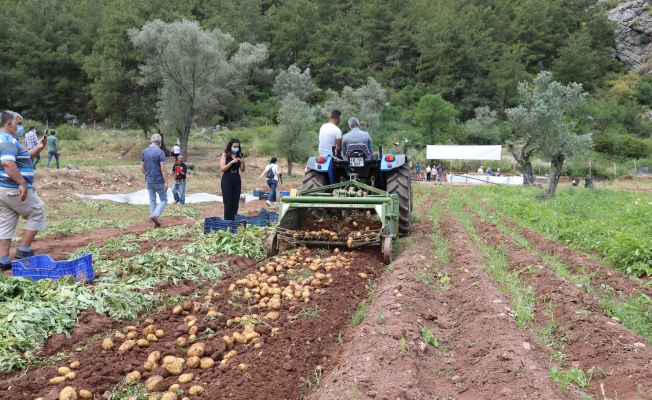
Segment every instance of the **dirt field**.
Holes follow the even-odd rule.
[[[384,267],[379,248],[341,253],[343,267],[331,270],[332,282],[323,293],[311,295],[310,303],[283,301],[276,320],[261,318],[271,310],[234,301],[228,288],[265,265],[269,260],[257,261],[235,256],[216,255],[213,261],[228,261],[227,274],[216,287],[182,280],[179,285],[163,284],[156,290],[186,296],[197,293],[196,309],[174,315],[171,308],[159,313],[145,314],[137,321],[114,321],[90,311],[83,312],[71,339],[54,334],[40,351],[42,357],[57,355],[52,365],[0,377],[0,399],[57,399],[59,391],[67,385],[91,391],[96,399],[107,399],[128,373],[139,371],[142,383],[156,374],[162,378],[153,391],[164,392],[178,380],[159,365],[149,372],[143,366],[151,352],[158,351],[164,356],[187,357],[188,346],[177,346],[177,338],[188,334],[184,318],[194,314],[201,333],[206,327],[215,333],[213,338],[203,337],[204,355],[216,363],[211,369],[184,369],[193,374],[192,383],[180,384],[183,390],[199,384],[206,390],[202,396],[187,396],[191,399],[563,399],[652,399],[652,354],[645,340],[603,313],[587,289],[558,274],[543,257],[552,256],[566,265],[568,275],[590,275],[590,287],[610,287],[623,299],[641,292],[652,296],[652,290],[593,260],[507,220],[500,221],[525,240],[519,243],[467,204],[455,204],[450,192],[422,184],[416,185],[413,235],[397,242],[394,263]],[[126,229],[105,228],[70,236],[56,235],[35,241],[34,250],[59,258],[94,241],[100,247],[107,238],[128,233],[142,233],[152,228],[147,220],[128,225]],[[534,318],[523,327],[515,313],[515,298],[497,277],[490,254],[504,256],[505,277],[517,276],[534,297]],[[102,350],[102,340],[132,324],[140,332],[151,323],[166,334],[148,347],[116,351],[124,339],[115,339],[115,350]],[[259,314],[255,342],[233,345],[237,355],[227,361],[229,350],[221,336],[242,330],[242,324],[231,325],[230,318]],[[552,368],[594,371],[584,387],[573,381],[564,391],[549,376]],[[47,385],[59,368],[76,360],[81,362],[74,381],[57,385]],[[200,218],[168,217],[164,225],[190,224],[206,216],[221,215],[221,205],[200,205]],[[210,301],[220,314],[217,318],[205,318],[210,310],[202,304],[210,288],[214,291]],[[323,258],[334,256],[330,251],[313,249],[296,257]],[[186,242],[182,239],[155,244],[178,251]],[[261,208],[263,200],[244,205],[245,212]],[[57,188],[47,193],[52,198],[74,190]],[[139,251],[146,251],[152,246],[144,242]],[[454,207],[460,207],[465,218],[460,218]],[[492,215],[491,207],[482,205],[484,211]]]

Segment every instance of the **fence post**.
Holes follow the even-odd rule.
[[[617,164],[613,163],[614,169],[614,180],[617,180],[617,172],[616,165]]]

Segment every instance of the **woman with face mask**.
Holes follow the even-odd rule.
[[[237,138],[231,138],[220,158],[220,170],[223,174],[221,180],[221,188],[224,206],[224,220],[234,220],[238,210],[241,191],[241,181],[240,172],[245,172],[245,162],[240,142]]]

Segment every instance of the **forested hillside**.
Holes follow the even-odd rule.
[[[580,82],[591,97],[582,110],[572,115],[575,131],[593,133],[596,150],[613,157],[648,158],[650,150],[644,141],[652,132],[652,125],[642,116],[652,102],[652,81],[645,65],[640,73],[628,74],[623,64],[611,58],[615,25],[607,19],[607,10],[618,3],[590,0],[143,0],[3,0],[3,8],[12,20],[0,29],[0,108],[17,110],[31,120],[62,122],[66,113],[76,114],[81,122],[96,120],[149,131],[157,127],[157,99],[164,79],[144,79],[139,69],[145,59],[145,50],[135,47],[127,30],[140,29],[149,21],[197,21],[205,32],[217,29],[232,36],[235,43],[265,44],[268,54],[260,68],[269,72],[246,82],[247,90],[206,113],[196,113],[193,122],[210,126],[222,121],[244,127],[275,123],[280,105],[273,92],[276,75],[294,65],[310,76],[317,87],[306,100],[310,105],[320,105],[330,99],[328,89],[361,88],[372,78],[387,90],[389,107],[382,109],[374,135],[382,142],[390,143],[406,137],[413,143],[500,143],[506,141],[505,110],[518,104],[517,84],[547,70],[561,83]]]

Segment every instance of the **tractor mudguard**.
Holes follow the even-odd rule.
[[[385,154],[381,159],[381,162],[380,167],[382,172],[384,172],[392,170],[406,163],[406,155],[404,154],[394,155],[395,159],[392,161],[386,161],[386,156],[389,154]]]

